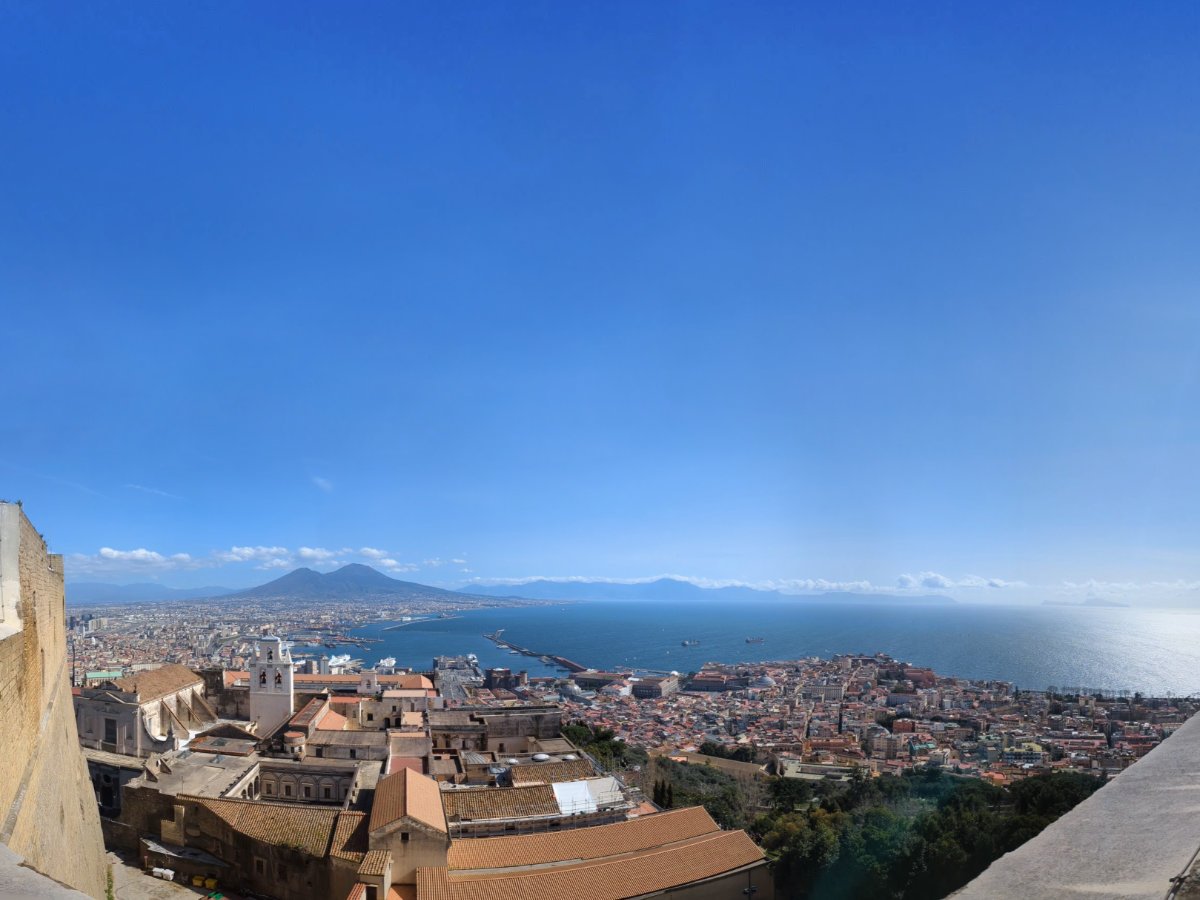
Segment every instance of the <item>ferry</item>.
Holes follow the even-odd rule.
[[[377,664],[377,668],[390,668],[395,667],[396,663],[395,657],[390,656],[379,660]]]
[[[350,654],[344,654],[342,655],[335,655],[328,660],[328,665],[332,667],[339,666],[346,666],[351,660]]]

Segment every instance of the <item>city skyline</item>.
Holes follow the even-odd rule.
[[[246,587],[290,566],[366,562],[406,579],[444,585],[538,577],[638,579],[673,573],[705,583],[951,593],[962,599],[1031,601],[1098,596],[1135,604],[1195,606],[1200,594],[1197,386],[1197,257],[1200,133],[1184,111],[1200,106],[1194,10],[1074,4],[983,9],[870,5],[850,10],[622,5],[590,10],[472,6],[433,11],[366,4],[351,7],[78,9],[69,18],[37,5],[0,10],[7,201],[0,213],[0,277],[6,292],[8,414],[0,447],[0,495],[33,505],[73,579]]]

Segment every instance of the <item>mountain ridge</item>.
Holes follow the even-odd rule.
[[[517,585],[471,585],[469,589],[474,593],[492,597],[549,600],[694,600],[735,602],[739,600],[777,600],[791,602],[810,602],[819,600],[864,603],[947,605],[957,603],[952,597],[931,594],[918,596],[829,591],[818,594],[789,594],[776,590],[759,589],[746,586],[703,587],[681,579],[665,577],[651,581],[632,583],[594,581],[560,581],[552,579],[536,579]]]
[[[127,584],[114,584],[98,582],[67,582],[65,586],[66,602],[74,605],[94,603],[112,603],[169,600],[198,599],[223,596],[232,593],[234,589],[220,586],[208,586],[193,588],[171,588],[151,582],[139,582]]]
[[[297,568],[270,582],[224,595],[221,600],[260,599],[332,600],[372,599],[409,601],[420,600],[434,600],[477,603],[482,599],[496,599],[489,596],[445,589],[395,579],[367,565],[352,563],[327,573],[321,573],[306,567]]]

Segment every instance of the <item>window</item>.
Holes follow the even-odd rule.
[[[311,786],[307,785],[303,785],[303,795],[306,799],[311,797]]]
[[[275,786],[273,782],[269,781],[264,784],[265,793],[269,795],[273,795]]]
[[[109,743],[116,743],[117,739],[116,720],[112,718],[104,718],[104,742]]]
[[[374,717],[373,713],[367,713],[367,721],[373,721]]]
[[[356,759],[356,748],[349,748],[349,759]]]
[[[331,789],[328,785],[323,788],[323,799],[331,799]]]
[[[284,795],[289,797],[292,796],[292,784],[284,784]]]
[[[410,839],[410,833],[405,831],[406,832],[401,832],[401,842],[408,842]]]
[[[323,757],[323,747],[315,747],[315,756],[319,758]]]
[[[266,876],[266,863],[264,859],[259,857],[254,857],[254,870],[256,875]]]

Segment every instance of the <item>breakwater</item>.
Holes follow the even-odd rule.
[[[498,631],[490,633],[484,633],[484,637],[490,640],[498,646],[528,657],[539,659],[544,662],[556,665],[570,672],[583,672],[589,668],[577,662],[557,655],[541,653],[537,651],[517,645],[504,639],[502,636],[503,628]]]

